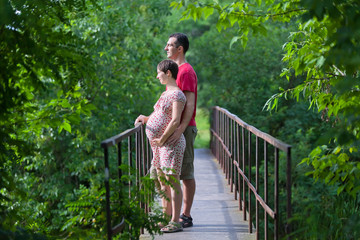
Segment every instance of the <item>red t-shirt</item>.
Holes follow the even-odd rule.
[[[195,72],[191,65],[188,63],[183,63],[179,68],[178,74],[177,77],[176,82],[178,86],[183,92],[185,91],[194,92],[195,94],[195,106],[193,114],[188,126],[196,126],[195,118],[196,114],[197,93],[197,77]]]

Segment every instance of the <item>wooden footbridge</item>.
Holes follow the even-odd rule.
[[[289,223],[291,216],[291,146],[284,143],[246,123],[225,109],[218,107],[214,107],[211,117],[211,138],[210,149],[195,149],[195,174],[197,186],[192,212],[194,226],[186,229],[181,232],[159,235],[155,235],[155,239],[232,239],[278,239],[286,237],[290,240],[291,232],[291,227]],[[111,176],[109,166],[109,149],[117,145],[117,152],[118,166],[122,163],[124,157],[122,153],[123,145],[127,141],[127,163],[136,169],[137,179],[147,174],[152,156],[142,125],[137,126],[102,142],[101,145],[104,149],[105,169],[105,185],[107,192],[107,233],[109,239],[123,231],[125,225],[124,221],[117,223],[112,221],[111,205],[117,204],[110,202],[110,182]],[[141,235],[140,239],[153,239],[146,231]],[[280,178],[279,171],[284,173],[284,179]],[[118,177],[121,178],[122,173],[119,169]],[[142,207],[147,208],[146,202]],[[140,184],[137,180],[134,184]]]

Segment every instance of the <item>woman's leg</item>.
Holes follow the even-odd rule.
[[[173,188],[172,186],[170,190],[171,192],[171,199],[170,197],[172,208],[172,216],[171,221],[174,222],[179,223],[179,219],[181,210],[182,200],[182,191],[180,183],[179,175],[167,175],[166,177],[168,181],[172,184]]]
[[[171,194],[171,187],[166,184],[165,184],[164,180],[166,177],[165,175],[159,167],[157,170],[158,180],[160,184],[160,190],[166,195],[162,196],[162,200],[163,214],[164,212],[167,216],[171,217],[172,213]]]

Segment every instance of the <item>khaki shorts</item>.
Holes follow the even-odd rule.
[[[186,147],[185,149],[184,156],[180,178],[181,180],[194,179],[194,144],[197,133],[198,130],[197,130],[196,126],[188,126],[183,133],[186,141]]]
[[[194,179],[194,146],[195,138],[197,134],[197,130],[196,126],[188,126],[183,133],[186,141],[186,146],[183,160],[181,173],[180,178],[182,180],[190,179]],[[149,171],[150,173],[150,178],[153,179],[157,179],[157,173],[156,168],[151,165],[151,167]]]

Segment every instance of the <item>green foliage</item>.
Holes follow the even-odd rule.
[[[146,230],[150,235],[158,234],[162,234],[158,225],[160,223],[164,223],[168,222],[168,216],[164,216],[162,212],[162,208],[155,202],[150,202],[148,201],[157,195],[162,197],[164,193],[158,192],[160,193],[155,192],[155,181],[148,176],[140,178],[141,186],[133,186],[131,190],[131,196],[122,203],[119,210],[126,222],[130,229],[121,234],[120,239],[140,239],[140,229],[142,228]],[[150,204],[149,206],[152,212],[148,213],[141,207],[140,203],[144,203],[149,202]],[[130,178],[122,178],[124,186],[129,180],[135,182],[135,174],[130,174]],[[122,196],[128,196],[129,191],[128,188],[123,188]],[[171,185],[170,182],[165,179],[162,180],[165,181],[165,184]]]
[[[306,177],[303,175],[296,179],[302,185],[298,185],[293,192],[294,199],[302,199],[292,206],[294,206],[293,229],[296,239],[359,239],[359,200],[352,197],[345,193],[337,194],[337,189],[334,185],[330,187],[322,182],[318,182],[314,183],[311,178]]]
[[[270,8],[266,11],[261,0],[257,0],[255,4],[247,1],[240,1],[228,3],[221,3],[217,1],[211,1],[201,2],[197,1],[184,4],[184,1],[173,2],[170,6],[175,9],[179,9],[184,6],[185,8],[182,12],[182,20],[193,18],[195,21],[203,16],[207,19],[211,15],[217,13],[218,17],[216,24],[216,28],[220,32],[229,28],[237,28],[237,35],[232,37],[230,45],[240,40],[243,47],[246,47],[248,40],[248,36],[251,31],[253,35],[266,34],[267,31],[264,23],[269,20],[288,21],[299,12],[304,11],[295,7],[290,3],[295,3],[298,1],[283,1],[279,3],[272,0],[266,1],[265,5],[272,5],[272,8]]]
[[[113,226],[117,225],[123,218],[125,221],[125,231],[118,236],[113,236],[118,239],[139,239],[141,227],[145,229],[152,235],[156,233],[160,235],[160,229],[156,226],[160,222],[164,222],[165,220],[160,208],[152,199],[154,196],[155,183],[148,175],[137,180],[135,169],[130,169],[128,165],[120,165],[122,172],[129,172],[130,174],[122,176],[121,181],[115,180],[116,176],[110,183],[112,189],[110,195],[112,221]],[[65,206],[67,210],[63,214],[67,216],[67,220],[61,230],[67,232],[69,237],[74,239],[78,239],[85,235],[89,238],[100,239],[106,239],[106,231],[105,224],[106,220],[105,203],[105,189],[88,188],[84,186],[80,186],[75,192],[76,201],[72,201]],[[150,214],[146,212],[142,205],[147,202],[153,211]],[[128,182],[141,182],[140,187],[134,184],[129,186]],[[95,230],[87,233],[88,229]],[[129,191],[131,194],[129,198]]]
[[[276,97],[281,97],[288,92],[298,100],[300,95],[309,100],[310,104],[322,112],[324,119],[333,122],[336,127],[329,128],[320,141],[328,146],[324,148],[332,148],[327,151],[321,151],[319,158],[326,161],[336,168],[343,165],[342,170],[336,171],[318,164],[316,159],[312,155],[305,161],[309,162],[316,161],[311,165],[315,168],[313,172],[315,178],[320,178],[329,183],[330,175],[335,174],[334,179],[345,184],[339,185],[338,192],[345,190],[354,197],[358,191],[359,177],[356,173],[360,170],[357,165],[359,157],[351,153],[352,149],[357,149],[359,145],[359,114],[358,73],[360,61],[344,61],[339,59],[354,58],[353,51],[359,48],[359,41],[354,39],[360,33],[355,28],[356,22],[352,17],[359,14],[359,4],[351,1],[332,5],[322,5],[320,2],[316,4],[304,1],[304,5],[308,10],[299,26],[299,31],[292,34],[290,42],[285,45],[286,54],[283,61],[288,61],[288,66],[282,74],[290,78],[292,74],[306,77],[302,83],[289,90],[285,90]],[[354,35],[346,33],[346,29],[354,29]],[[342,154],[338,154],[341,150]]]
[[[34,1],[30,3],[21,1],[0,1],[0,52],[3,59],[0,64],[1,141],[0,146],[0,230],[10,239],[22,234],[20,231],[29,232],[29,239],[34,232],[53,238],[92,238],[105,237],[105,223],[103,197],[104,192],[103,179],[103,154],[99,146],[101,141],[122,131],[132,125],[136,115],[150,111],[160,90],[155,79],[156,65],[162,58],[160,54],[161,45],[151,39],[164,28],[162,17],[168,14],[168,5],[158,1],[133,1],[129,2],[107,1],[100,2],[68,0],[69,1]],[[133,228],[134,232],[140,229],[138,225]],[[143,213],[141,222],[147,218]],[[135,207],[135,202],[129,208]]]
[[[341,183],[337,190],[337,194],[339,194],[344,190],[349,193],[355,198],[360,189],[360,164],[349,160],[355,156],[350,156],[339,147],[336,147],[330,154],[326,152],[332,151],[328,147],[324,145],[316,148],[309,154],[309,158],[305,158],[301,163],[305,162],[312,165],[314,168],[314,170],[307,173],[313,175],[317,179],[324,179],[325,183],[332,185]],[[351,153],[355,153],[358,151],[352,147],[349,151]]]
[[[32,155],[35,146],[33,142],[32,132],[39,132],[38,124],[43,124],[45,128],[50,125],[54,127],[60,126],[70,131],[69,125],[73,118],[77,118],[84,113],[78,106],[86,107],[87,102],[80,94],[71,100],[72,95],[77,94],[76,86],[81,83],[81,79],[93,76],[89,61],[90,57],[85,50],[77,47],[82,44],[82,40],[68,32],[64,32],[57,27],[69,21],[69,13],[73,11],[82,13],[86,8],[82,1],[44,2],[33,2],[26,4],[16,1],[1,1],[0,44],[0,53],[3,59],[0,64],[0,104],[1,108],[0,119],[0,134],[1,138],[0,149],[0,169],[1,173],[0,190],[0,217],[1,227],[14,229],[17,216],[15,209],[11,205],[19,205],[15,199],[22,199],[26,194],[16,186],[18,179],[12,176],[17,176],[20,165],[25,156]],[[51,102],[42,99],[46,89],[57,89],[67,93],[66,97],[58,95],[58,99]],[[70,101],[75,104],[72,109],[69,105]],[[90,68],[84,71],[86,65]]]

